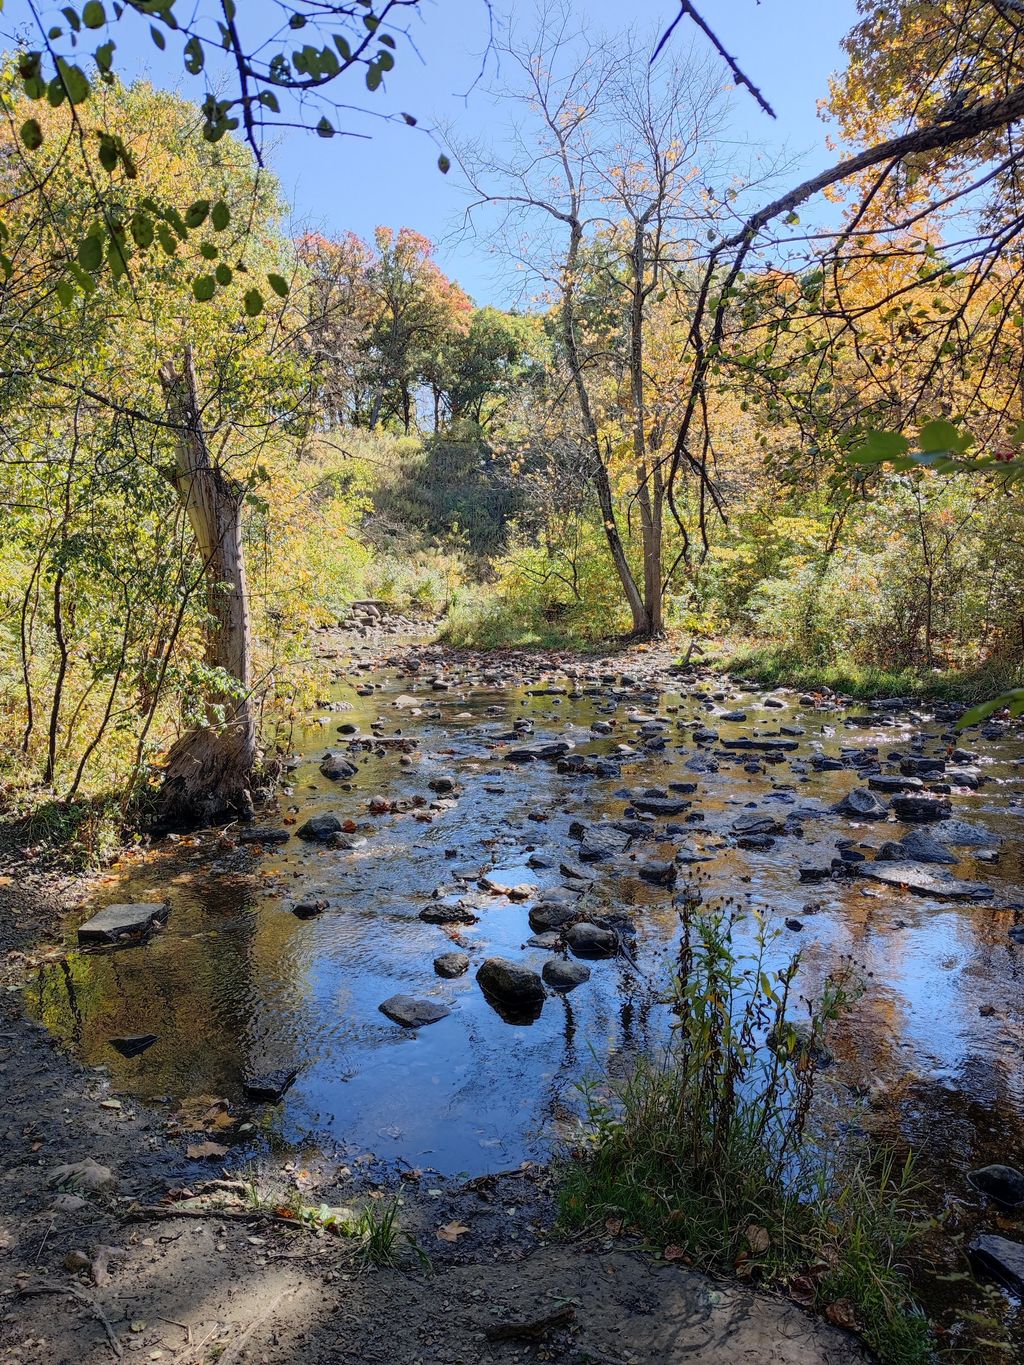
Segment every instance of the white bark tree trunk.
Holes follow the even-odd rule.
[[[172,478],[188,516],[204,566],[207,614],[206,663],[226,676],[222,688],[212,688],[206,699],[206,722],[183,735],[170,750],[158,799],[158,815],[163,823],[182,824],[208,823],[252,813],[251,780],[259,757],[255,713],[251,698],[251,630],[241,525],[242,494],[211,458],[203,426],[191,347],[186,347],[182,370],[169,363],[160,370],[168,417],[176,433],[176,465]]]

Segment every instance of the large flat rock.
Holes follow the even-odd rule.
[[[908,861],[885,861],[852,865],[851,871],[855,875],[923,896],[953,901],[978,901],[991,899],[994,893],[992,888],[983,883],[960,880],[924,864]]]
[[[156,924],[165,922],[169,914],[170,907],[168,902],[147,902],[143,903],[110,905],[101,910],[78,928],[78,942],[83,945],[116,943],[125,938],[140,938],[150,933]]]

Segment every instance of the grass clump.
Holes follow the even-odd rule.
[[[746,646],[724,651],[711,661],[712,665],[734,678],[755,682],[768,687],[783,686],[807,691],[828,690],[860,700],[869,700],[882,697],[915,697],[924,700],[940,700],[971,707],[1021,684],[1021,668],[1017,661],[996,661],[963,671],[920,670],[908,668],[894,670],[847,661],[815,663],[793,653],[770,646]]]
[[[849,980],[830,978],[814,1007],[796,994],[799,954],[780,967],[771,966],[773,935],[758,919],[753,950],[743,953],[733,943],[741,912],[729,906],[705,909],[696,898],[685,902],[678,968],[669,999],[676,1017],[672,1042],[662,1057],[641,1060],[609,1099],[588,1088],[584,1135],[563,1173],[559,1207],[563,1226],[577,1228],[599,1221],[636,1234],[660,1248],[667,1259],[786,1287],[797,1303],[824,1311],[835,1323],[857,1331],[887,1365],[917,1365],[931,1359],[931,1330],[906,1285],[900,1257],[921,1230],[910,1163],[849,1157],[809,1129],[816,1077],[830,1056],[825,1034],[849,1006],[856,987]]]
[[[370,1203],[365,1206],[356,1225],[356,1234],[362,1238],[362,1254],[366,1261],[381,1267],[396,1267],[402,1265],[405,1259],[404,1250],[410,1252],[424,1268],[430,1268],[430,1259],[408,1231],[402,1228],[400,1222],[400,1200],[394,1198]]]

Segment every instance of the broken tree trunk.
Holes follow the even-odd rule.
[[[187,732],[173,745],[167,760],[157,803],[158,818],[162,824],[186,826],[252,814],[251,780],[258,758],[256,717],[251,698],[251,647],[249,605],[241,531],[242,492],[212,460],[204,431],[197,390],[191,346],[186,348],[181,371],[169,362],[160,371],[168,418],[175,432],[175,469],[170,477],[181,498],[195,536],[204,569],[207,619],[205,663],[224,681],[213,685],[205,700],[205,723]]]

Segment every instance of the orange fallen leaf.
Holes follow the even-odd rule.
[[[439,1239],[451,1243],[456,1242],[459,1237],[469,1232],[469,1228],[457,1220],[453,1221],[438,1228],[436,1234]]]
[[[663,1260],[671,1262],[681,1262],[688,1265],[692,1263],[692,1257],[681,1247],[674,1244],[670,1244],[663,1249]]]
[[[849,1299],[843,1298],[827,1306],[825,1310],[825,1316],[834,1325],[852,1332],[859,1332],[862,1328],[855,1307]]]

